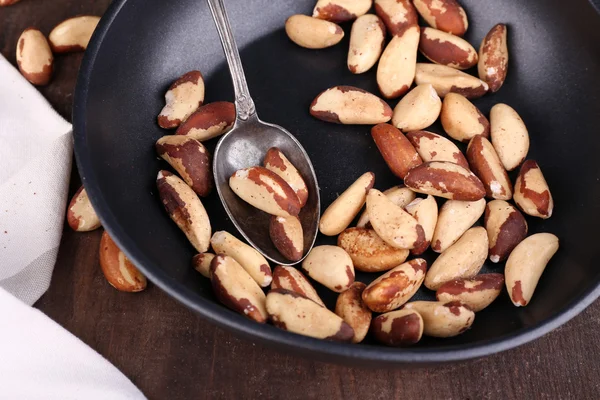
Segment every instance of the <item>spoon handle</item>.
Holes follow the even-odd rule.
[[[244,121],[256,113],[255,106],[253,101],[250,95],[243,68],[239,53],[224,4],[223,0],[207,0],[214,20],[229,67],[233,83],[235,94],[235,102],[237,113],[237,118]]]

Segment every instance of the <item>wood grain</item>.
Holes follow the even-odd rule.
[[[144,292],[135,295],[117,292],[104,280],[99,266],[97,253],[101,232],[75,233],[66,226],[50,290],[35,305],[116,365],[150,398],[160,399],[209,398],[243,399],[248,398],[278,398],[295,399],[318,398],[375,399],[407,398],[434,399],[504,398],[517,399],[600,399],[600,332],[600,301],[567,324],[541,339],[516,349],[482,359],[456,364],[414,369],[362,369],[319,363],[278,352],[246,340],[239,339],[205,321],[152,285]],[[16,5],[0,9],[0,51],[10,62],[15,63],[15,45],[22,30],[30,26],[37,27],[47,34],[55,24],[70,16],[81,14],[102,15],[110,0],[81,1],[69,0],[23,0]],[[65,118],[70,119],[73,90],[82,53],[56,57],[56,75],[51,84],[40,91]],[[80,184],[75,170],[69,191],[72,195]]]

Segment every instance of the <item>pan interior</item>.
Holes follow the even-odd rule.
[[[87,58],[75,105],[76,154],[85,185],[105,225],[123,249],[155,282],[210,318],[259,336],[306,343],[321,352],[328,346],[350,356],[362,346],[309,342],[266,326],[252,326],[244,318],[216,305],[209,282],[189,266],[194,250],[163,210],[155,186],[156,172],[169,167],[155,155],[154,141],[168,133],[157,126],[156,117],[164,104],[164,93],[172,81],[188,70],[201,69],[206,81],[206,101],[233,100],[233,91],[218,38],[206,3],[195,1],[127,0],[112,7],[116,14],[106,33],[98,35]],[[600,247],[595,243],[600,215],[600,139],[597,133],[597,117],[600,113],[600,64],[598,16],[586,0],[575,0],[567,6],[559,0],[485,2],[462,0],[471,24],[465,38],[477,48],[488,30],[499,21],[508,24],[510,63],[507,81],[498,93],[473,101],[487,116],[492,105],[502,102],[513,106],[525,121],[532,139],[529,157],[538,161],[550,186],[555,202],[555,214],[548,220],[528,218],[530,233],[551,232],[560,237],[561,247],[543,275],[531,304],[524,308],[514,308],[505,292],[492,306],[478,314],[472,329],[454,339],[425,339],[413,352],[444,351],[458,345],[474,346],[527,331],[558,315],[598,284]],[[295,13],[310,14],[315,1],[283,0],[256,2],[227,1],[227,6],[260,119],[283,126],[295,134],[311,157],[320,184],[322,210],[362,173],[372,170],[376,176],[375,187],[382,190],[400,183],[389,171],[372,140],[369,126],[343,126],[318,121],[308,114],[309,104],[318,93],[334,85],[353,85],[377,94],[374,69],[356,77],[346,67],[350,24],[342,25],[347,35],[339,45],[323,50],[306,50],[290,43],[282,27],[286,18]],[[209,213],[214,230],[226,230],[238,235],[223,209],[216,192],[203,201]],[[317,284],[321,296],[330,307],[335,303],[336,296]],[[402,351],[381,348],[382,357],[398,356],[402,360]],[[484,271],[502,272],[503,265],[486,264]],[[335,238],[319,238],[317,244],[335,244]],[[373,275],[357,273],[357,279],[368,283]],[[421,291],[416,298],[432,298],[432,294]],[[441,127],[435,124],[430,130],[441,133]],[[206,145],[212,153],[216,139]]]

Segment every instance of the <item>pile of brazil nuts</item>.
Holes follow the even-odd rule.
[[[375,189],[375,174],[367,171],[359,177],[323,212],[319,226],[321,235],[337,237],[337,245],[315,246],[298,267],[276,266],[273,270],[265,258],[255,249],[226,231],[212,232],[210,220],[200,198],[210,195],[213,185],[211,157],[203,143],[228,131],[235,121],[235,106],[227,101],[204,104],[204,79],[199,71],[189,71],[174,82],[165,95],[166,104],[158,116],[158,125],[175,132],[156,141],[156,152],[177,172],[159,171],[157,181],[159,196],[168,214],[198,252],[191,261],[194,268],[210,280],[217,299],[227,307],[259,323],[270,322],[281,329],[317,338],[358,343],[368,335],[388,346],[415,345],[423,336],[456,337],[473,325],[475,314],[490,305],[505,288],[515,307],[529,304],[541,275],[558,248],[558,238],[550,233],[529,234],[525,216],[547,219],[553,214],[553,199],[538,162],[526,159],[530,146],[528,130],[516,110],[505,104],[494,104],[488,118],[470,101],[502,87],[509,67],[506,26],[498,23],[484,38],[478,52],[461,37],[469,27],[466,12],[455,0],[374,0],[375,14],[367,14],[373,5],[371,0],[318,0],[312,16],[294,15],[285,22],[286,33],[294,43],[312,50],[337,45],[345,33],[337,23],[353,21],[347,67],[353,73],[364,73],[377,64],[377,81],[382,97],[348,85],[334,86],[317,95],[308,110],[313,117],[331,123],[371,125],[371,134],[383,160],[398,179],[396,187]],[[302,259],[302,234],[296,216],[310,195],[302,177],[280,150],[272,147],[265,155],[262,166],[250,166],[234,173],[228,182],[235,194],[271,218],[271,236],[278,250],[291,261]],[[328,310],[314,286],[314,282],[338,294],[335,310]],[[487,258],[493,263],[505,263],[504,273],[479,274]],[[422,286],[435,293],[436,301],[410,301]],[[355,280],[355,270],[379,275],[368,285]],[[439,120],[447,136],[424,130]],[[420,256],[429,249],[440,256],[430,265]],[[520,168],[514,186],[507,172]],[[417,63],[417,51],[434,63]],[[460,71],[477,66],[479,77]],[[469,144],[464,154],[454,141]],[[400,98],[393,110],[386,101]],[[419,14],[429,27],[419,27]],[[78,205],[79,214],[89,209]],[[358,216],[357,226],[350,226]]]
[[[87,48],[90,39],[101,17],[84,15],[67,19],[54,27],[47,38],[40,30],[32,27],[26,29],[20,36],[17,43],[16,58],[19,70],[24,77],[31,83],[38,86],[45,86],[50,82],[54,71],[54,55],[83,51]],[[9,5],[16,3],[16,1],[10,0],[2,4],[0,0],[0,5]]]

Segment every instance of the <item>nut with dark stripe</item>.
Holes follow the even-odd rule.
[[[100,227],[101,223],[87,195],[85,188],[82,185],[74,195],[67,209],[67,222],[72,229],[79,232],[91,231]]]
[[[155,147],[158,155],[170,164],[177,172],[180,176],[199,196],[204,197],[209,195],[213,186],[213,180],[210,155],[204,146],[198,141],[190,137],[174,135],[168,135],[160,138],[156,143]]]
[[[267,318],[267,312],[265,306],[265,295],[263,291],[242,266],[231,257],[220,254],[215,257],[211,263],[210,272],[211,281],[214,293],[219,301],[229,308],[257,322],[262,323],[266,322]]]
[[[184,135],[200,141],[205,141],[223,134],[231,129],[236,119],[236,112],[234,103],[224,101],[218,101],[201,106],[182,123],[177,129],[175,135]]]
[[[273,272],[273,279],[271,285],[271,290],[278,289],[286,289],[308,298],[323,307],[325,307],[325,305],[314,288],[304,275],[296,268],[289,266],[277,266]]]
[[[277,250],[287,259],[291,261],[298,261],[303,257],[304,243],[303,230],[299,218],[294,216],[287,217],[271,216],[269,231],[270,237]]]
[[[526,237],[528,228],[527,222],[524,217],[514,206],[507,202],[502,200],[495,200],[488,203],[485,209],[485,214],[484,223],[487,231],[489,242],[489,258],[494,264],[505,260],[516,246]]]
[[[392,110],[388,104],[378,97],[362,89],[350,86],[335,86],[324,91],[317,95],[310,106],[310,114],[316,118],[329,122],[343,124],[361,124],[371,125],[389,121],[393,114]]]
[[[375,12],[384,22],[391,35],[401,35],[409,28],[418,26],[418,17],[416,11],[410,1],[411,0],[375,0],[374,3]]]
[[[99,255],[101,268],[105,277],[111,286],[121,291],[128,292],[138,292],[144,290],[147,285],[147,279],[131,262],[117,246],[105,230],[100,241]]]
[[[389,312],[378,316],[372,321],[371,330],[376,340],[386,345],[395,347],[408,346],[415,344],[421,339],[424,327],[423,319],[418,312],[411,310],[405,310],[403,309]]]
[[[258,166],[237,170],[229,179],[229,184],[233,192],[249,204],[269,214],[284,217],[293,216],[297,216],[300,210],[300,203],[298,197],[294,191],[284,179],[275,173],[263,167]]]
[[[553,212],[554,202],[547,183],[537,162],[533,160],[527,160],[522,165],[515,183],[514,194],[514,200],[518,207],[524,212],[529,215],[545,219],[550,218]]]
[[[158,116],[158,124],[163,128],[169,129],[176,128],[201,106],[204,100],[205,88],[203,77],[200,71],[195,70],[186,73],[176,80],[169,88],[165,95],[166,104]]]
[[[431,61],[435,63],[462,70],[470,68],[477,64],[478,58],[477,51],[465,40],[459,37],[434,28],[425,27],[421,31],[421,36],[419,44],[419,49],[423,55]]]
[[[509,56],[507,44],[507,26],[504,24],[497,24],[491,29],[482,42],[479,51],[479,55],[478,72],[479,76],[483,81],[487,82],[492,93],[498,91],[506,79],[508,66]]]
[[[462,36],[468,30],[468,21],[467,16],[464,10],[460,5],[457,0],[414,0],[414,5],[419,13],[428,24],[435,28],[455,35]]]
[[[512,198],[512,194],[513,187],[508,175],[493,146],[488,139],[481,135],[477,135],[470,140],[466,154],[472,171],[477,175],[482,182],[486,190],[487,197],[495,199],[508,200]]]
[[[447,282],[438,288],[436,295],[437,300],[446,303],[446,302],[459,301],[475,312],[481,311],[492,303],[499,295],[504,285],[504,276],[499,273],[491,273],[487,274],[482,274],[469,279],[459,279]]]
[[[336,302],[335,313],[353,328],[354,334],[352,341],[354,343],[359,343],[364,339],[369,329],[371,322],[372,315],[371,311],[364,303],[361,296],[366,286],[363,282],[354,282],[347,290],[339,294]]]
[[[474,321],[475,317],[475,313],[459,301],[444,302],[430,301],[417,301],[406,304],[403,308],[405,310],[413,310],[419,313],[423,320],[424,327],[423,331],[424,335],[443,338],[457,336],[470,328]]]
[[[455,200],[468,201],[475,201],[481,199],[485,196],[485,189],[481,181],[470,171],[456,164],[449,162],[432,161],[424,163],[409,171],[404,180],[405,185],[416,192]]]
[[[548,233],[540,233],[530,236],[517,245],[508,258],[505,267],[505,277],[507,290],[512,301],[515,306],[526,306],[531,300],[538,282],[549,261],[559,248],[559,240],[555,235]]]
[[[428,83],[432,84],[437,93],[440,97],[444,97],[450,93],[457,93],[469,99],[473,99],[481,97],[488,91],[489,87],[487,83],[477,78],[456,69],[442,65],[423,63],[417,63],[415,73],[415,83],[419,85]]]
[[[424,259],[418,258],[406,262],[396,267],[382,275],[369,284],[362,294],[363,301],[372,310],[376,312],[385,312],[393,310],[401,306],[405,303],[410,300],[420,287],[424,280],[427,268],[427,263]]]
[[[339,23],[353,20],[367,13],[371,7],[372,0],[318,0],[314,8],[312,17],[327,20],[332,22]]]
[[[211,225],[207,214],[200,200],[192,189],[183,181],[172,173],[163,170],[158,173],[157,180],[157,185],[160,198],[166,210],[170,217],[186,235],[188,239],[197,251],[201,253],[206,252],[209,248],[211,233]]]
[[[274,325],[282,329],[299,334],[316,338],[336,341],[349,342],[354,338],[354,330],[341,318],[332,312],[309,299],[297,293],[283,289],[275,289],[270,291],[266,297],[266,309],[270,319]]]
[[[406,136],[415,148],[424,162],[435,161],[446,161],[455,163],[466,169],[469,169],[468,162],[462,153],[454,143],[448,139],[440,135],[427,131],[416,131],[412,132],[408,132]]]

